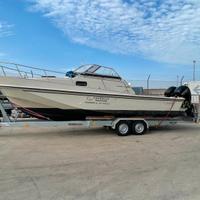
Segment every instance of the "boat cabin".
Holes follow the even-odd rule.
[[[128,83],[120,77],[118,73],[113,69],[109,67],[106,67],[94,64],[90,64],[88,65],[84,65],[79,67],[73,71],[69,71],[66,73],[66,77],[71,78],[76,81],[76,86],[81,86],[91,88],[95,88],[97,89],[111,91],[116,92],[133,94],[134,93],[132,89]]]

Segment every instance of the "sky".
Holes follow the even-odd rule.
[[[132,80],[144,80],[150,73],[152,79],[161,80],[174,80],[183,76],[187,80],[192,78],[193,60],[196,60],[197,76],[200,80],[200,0],[102,0],[0,0],[0,60],[7,61],[61,71],[66,71],[80,65],[93,63],[112,67],[118,71],[125,79]]]

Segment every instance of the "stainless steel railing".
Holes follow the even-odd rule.
[[[52,70],[43,69],[35,67],[29,66],[24,65],[10,62],[4,62],[0,61],[0,76],[6,76],[4,77],[11,76],[17,76],[23,78],[27,78],[44,77],[50,77],[63,76],[66,75],[62,72],[60,72]]]

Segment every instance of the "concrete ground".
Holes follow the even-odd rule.
[[[8,133],[8,129],[4,128],[0,128],[0,200],[72,200],[102,200],[189,200],[200,200],[200,125],[182,124],[171,127],[160,128],[159,130],[153,130],[142,136],[117,137],[114,132],[101,129],[53,128],[49,129],[45,128],[41,129],[15,129]]]

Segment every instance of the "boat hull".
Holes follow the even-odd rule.
[[[90,117],[150,117],[175,117],[184,115],[185,113],[181,106],[183,102],[183,99],[178,99],[161,97],[141,96],[135,95],[113,94],[74,91],[32,88],[12,87],[1,87],[2,93],[7,96],[9,100],[19,108],[25,112],[35,117],[40,118],[44,118],[54,120],[84,120]]]
[[[19,108],[22,110],[26,113],[38,118],[44,119],[45,118],[57,121],[61,121],[80,120],[84,120],[92,118],[107,118],[134,117],[149,118],[153,117],[154,118],[176,117],[185,116],[185,112],[181,111],[170,111],[172,112],[166,111],[156,111],[152,110],[146,111],[139,111],[133,110],[135,111],[120,110],[114,111],[116,110],[103,110],[99,111],[83,110],[79,109],[71,110],[73,109],[67,110],[55,108]],[[39,114],[40,116],[36,115]]]

